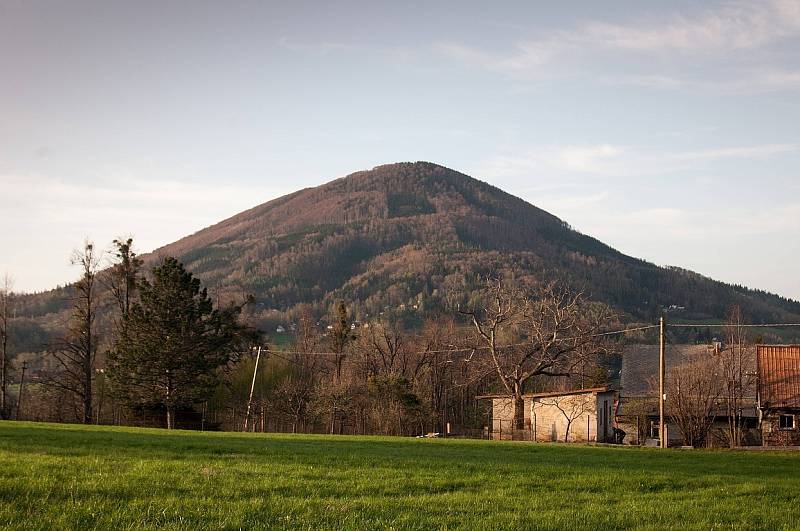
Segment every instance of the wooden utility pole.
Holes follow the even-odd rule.
[[[665,435],[664,407],[665,403],[665,319],[663,315],[660,319],[659,334],[659,422],[659,439],[661,448],[667,448],[667,443]]]
[[[244,423],[244,431],[246,432],[248,428],[248,423],[250,418],[252,401],[253,397],[256,379],[262,348],[260,345],[257,350],[257,354],[255,362],[254,370],[249,395],[247,408],[246,415]]]

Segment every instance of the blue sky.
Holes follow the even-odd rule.
[[[87,236],[106,247],[118,235],[132,234],[141,250],[148,251],[274,197],[382,163],[411,160],[435,161],[489,182],[561,217],[574,227],[630,254],[664,265],[680,265],[724,281],[739,283],[800,299],[800,11],[800,2],[521,2],[517,3],[357,2],[51,2],[0,0],[0,270],[12,274],[17,290],[42,290],[75,278],[67,257]]]

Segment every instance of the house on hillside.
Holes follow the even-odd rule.
[[[623,353],[620,380],[619,399],[615,416],[617,426],[626,433],[624,443],[629,444],[657,444],[659,437],[658,396],[659,345],[627,345]],[[744,365],[750,367],[743,398],[738,407],[743,426],[743,444],[749,445],[760,444],[760,433],[758,429],[758,413],[756,401],[755,368],[755,348],[744,352]],[[682,364],[709,358],[721,360],[720,353],[721,345],[667,344],[665,351],[665,370],[668,381],[671,371]],[[711,429],[709,444],[716,446],[727,446],[728,415],[726,401],[721,397],[714,413],[714,422]],[[668,415],[665,421],[669,446],[681,446],[682,438],[678,428],[671,425]],[[719,371],[720,377],[724,371]]]
[[[490,435],[491,439],[530,440],[542,442],[613,442],[613,430],[614,392],[606,386],[572,391],[528,394],[524,395],[524,429],[513,429],[514,407],[512,396],[500,394],[479,396],[478,399],[492,400]]]
[[[761,416],[761,428],[764,446],[800,446],[800,345],[758,345],[757,350],[758,392],[758,405]]]

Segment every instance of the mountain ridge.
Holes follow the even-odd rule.
[[[445,256],[474,259],[476,254],[494,267],[455,266],[463,272],[494,274],[513,272],[558,277],[558,272],[572,272],[571,281],[637,317],[647,316],[625,296],[613,297],[613,291],[622,287],[635,292],[630,283],[638,282],[645,286],[669,282],[669,278],[642,278],[641,272],[659,273],[674,280],[682,276],[699,285],[710,281],[742,295],[743,288],[729,286],[681,268],[666,268],[626,255],[592,237],[573,230],[565,221],[492,185],[443,166],[427,162],[385,164],[342,177],[316,187],[306,188],[257,206],[155,251],[153,255],[172,254],[187,259],[189,269],[210,273],[212,284],[217,282],[212,264],[215,253],[242,252],[245,256],[245,269],[256,277],[314,282],[323,276],[343,281],[324,283],[326,294],[333,291],[335,298],[356,299],[373,295],[362,284],[381,270],[390,276],[397,274],[397,260],[411,257],[429,262],[429,268],[407,264],[411,271],[435,276],[438,266],[452,273],[454,265]],[[671,300],[661,298],[647,303],[652,307],[687,306],[684,293]],[[333,267],[313,268],[302,256],[304,252]],[[271,305],[285,311],[293,299],[270,298]],[[610,268],[605,282],[597,279],[591,268]],[[297,266],[297,272],[282,266],[276,258],[282,255]],[[720,317],[720,307],[713,311],[700,305],[700,315]],[[781,306],[800,315],[800,306],[783,299]],[[426,293],[408,288],[409,299]],[[630,269],[623,275],[613,271],[617,265]],[[270,261],[269,267],[251,266],[260,260]],[[232,278],[253,285],[234,274]],[[335,273],[343,268],[351,275]],[[318,252],[320,247],[327,247],[329,252]],[[286,254],[300,253],[291,259]]]
[[[150,265],[167,254],[178,258],[221,298],[250,293],[256,296],[255,320],[267,328],[295,321],[301,311],[310,310],[322,318],[337,300],[347,300],[356,319],[365,320],[389,312],[413,324],[425,317],[452,310],[452,305],[473,303],[487,276],[511,276],[543,281],[558,280],[616,308],[631,320],[653,320],[666,309],[675,308],[680,319],[721,319],[732,304],[739,304],[751,322],[800,321],[800,303],[776,295],[720,282],[681,268],[663,267],[627,255],[590,236],[575,231],[565,221],[493,185],[431,162],[408,162],[383,165],[300,190],[253,207],[142,256]]]

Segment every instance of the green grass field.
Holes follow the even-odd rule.
[[[0,422],[0,527],[34,529],[149,528],[353,528],[539,528],[543,529],[680,528],[800,529],[800,454],[764,452],[692,451],[553,445],[487,441],[205,433],[66,425]]]

